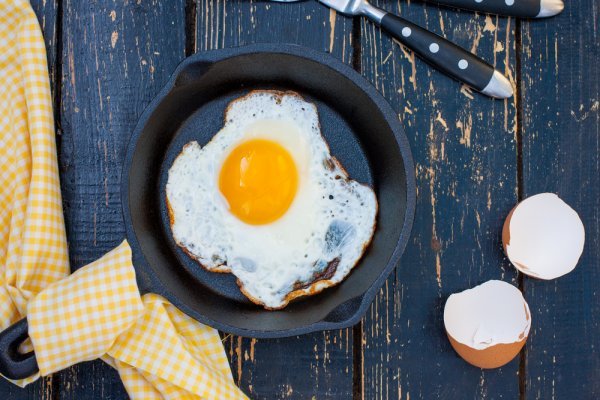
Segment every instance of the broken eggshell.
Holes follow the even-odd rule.
[[[508,283],[497,280],[491,280],[473,288],[450,295],[445,305],[444,314],[444,325],[451,344],[455,350],[464,360],[473,365],[482,368],[497,368],[510,362],[519,352],[525,343],[531,326],[531,315],[528,306],[519,289]]]
[[[585,236],[584,226],[576,211],[553,193],[543,193],[527,198],[512,209],[505,221],[502,234],[503,245],[505,253],[513,265],[521,272],[536,278],[548,280],[556,278],[566,274],[574,269],[583,251]]]

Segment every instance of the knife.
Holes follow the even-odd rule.
[[[553,16],[563,11],[564,5],[563,0],[421,0],[423,1],[449,7],[494,14],[524,18],[540,18]],[[270,0],[278,2],[293,2],[302,0]]]
[[[445,6],[494,14],[524,18],[540,18],[553,16],[563,11],[564,5],[563,0],[426,0],[424,1]]]
[[[441,37],[405,19],[371,5],[365,0],[318,0],[319,2],[346,15],[363,15],[367,17],[390,33],[390,35],[434,67],[455,79],[465,83],[476,90],[491,97],[498,98],[510,98],[513,94],[512,86],[506,77],[489,64],[472,53]],[[283,0],[287,3],[291,0]]]

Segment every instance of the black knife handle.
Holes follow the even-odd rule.
[[[541,0],[426,0],[426,1],[446,6],[495,14],[525,18],[531,18],[536,17],[540,14],[541,6]]]
[[[385,29],[401,43],[408,47],[429,64],[450,76],[467,84],[477,90],[482,91],[490,83],[494,70],[492,66],[468,51],[441,37],[411,22],[387,12],[381,20],[381,26]]]

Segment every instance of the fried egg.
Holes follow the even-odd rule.
[[[343,280],[362,256],[374,233],[377,205],[375,193],[369,186],[350,180],[346,172],[335,158],[331,156],[328,145],[322,136],[316,107],[294,92],[254,91],[228,104],[223,128],[203,148],[195,141],[186,144],[169,169],[166,195],[173,237],[182,249],[209,271],[234,273],[242,292],[252,301],[269,309],[281,309],[298,296],[314,294]]]

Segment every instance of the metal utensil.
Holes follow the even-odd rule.
[[[434,3],[445,6],[494,14],[518,17],[519,18],[540,18],[553,16],[561,12],[564,8],[564,4],[562,0],[425,0],[425,1]]]
[[[449,7],[500,15],[511,16],[521,18],[542,18],[556,15],[563,11],[564,5],[563,0],[423,0],[423,1]],[[278,2],[294,2],[302,0],[270,0]]]
[[[371,5],[365,0],[317,0],[321,3],[346,15],[363,15],[367,17],[390,33],[394,38],[414,52],[431,65],[448,75],[491,97],[498,98],[510,98],[513,94],[512,86],[506,77],[489,64],[472,53],[441,37],[405,19]],[[283,2],[289,2],[297,0],[273,0]]]
[[[560,0],[466,0],[424,0],[441,5],[493,14],[506,15],[511,17],[526,18],[540,18],[551,17],[559,13],[565,8],[565,4]]]

